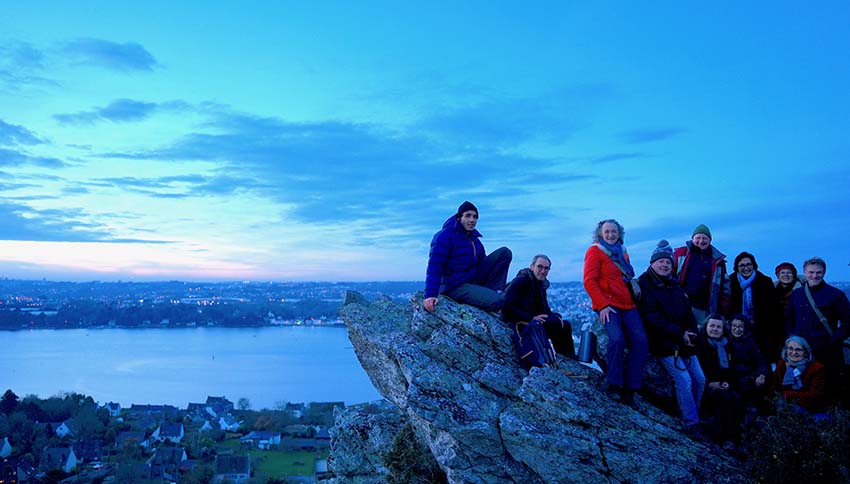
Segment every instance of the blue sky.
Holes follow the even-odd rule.
[[[660,237],[681,246],[699,222],[710,226],[716,246],[731,258],[744,249],[754,253],[765,274],[784,259],[799,264],[813,254],[827,258],[829,280],[850,280],[850,256],[844,234],[850,223],[850,29],[849,2],[654,2],[641,6],[610,2],[432,2],[418,6],[384,2],[64,2],[5,3],[0,26],[0,274],[5,277],[74,280],[423,280],[430,238],[466,198],[480,208],[479,228],[490,251],[504,244],[514,250],[514,271],[539,251],[552,256],[554,281],[577,280],[595,222],[613,216],[626,227],[626,242],[639,272]]]

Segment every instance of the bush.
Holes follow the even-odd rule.
[[[850,461],[850,413],[843,410],[835,410],[828,419],[815,419],[792,406],[780,401],[777,410],[777,415],[768,418],[755,433],[750,450],[751,458],[748,465],[751,477],[758,483],[786,483],[817,482],[821,484],[836,483],[850,483],[847,466]]]
[[[388,484],[438,484],[447,483],[446,475],[439,466],[428,448],[416,436],[410,423],[407,423],[397,434],[390,449],[383,457],[383,462],[389,472],[387,479]]]

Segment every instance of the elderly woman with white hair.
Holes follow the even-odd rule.
[[[827,379],[825,367],[814,359],[811,347],[803,337],[797,336],[791,336],[786,341],[782,353],[782,359],[778,361],[773,377],[773,388],[782,398],[812,414],[824,413],[827,409]]]

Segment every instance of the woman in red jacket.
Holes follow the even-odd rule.
[[[827,409],[826,384],[826,374],[825,367],[813,359],[811,347],[804,338],[797,336],[791,336],[786,340],[782,355],[782,359],[778,361],[773,377],[773,388],[786,400],[797,405],[811,414],[825,413]]]
[[[630,289],[634,271],[623,243],[624,228],[615,220],[609,219],[598,222],[593,238],[594,244],[590,246],[585,255],[583,280],[585,288],[591,299],[593,310],[598,313],[601,324],[605,327],[608,338],[607,353],[607,367],[608,395],[635,409],[634,393],[640,389],[645,368],[648,358],[648,344],[643,325]],[[628,357],[624,355],[628,348]]]

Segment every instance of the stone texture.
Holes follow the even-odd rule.
[[[382,462],[382,455],[392,444],[394,438],[403,425],[403,417],[399,409],[388,402],[379,401],[335,410],[335,425],[330,429],[331,443],[331,450],[328,462],[328,469],[336,477],[321,482],[328,484],[335,483],[368,484],[384,484],[387,471]]]
[[[400,410],[435,457],[451,483],[657,483],[743,482],[742,464],[711,445],[693,441],[679,432],[678,420],[643,402],[640,413],[604,397],[604,376],[595,369],[570,360],[560,362],[559,368],[521,370],[513,350],[508,327],[490,314],[442,297],[434,315],[423,311],[419,294],[406,306],[384,299],[371,304],[352,294],[341,311],[358,358],[378,390]]]

